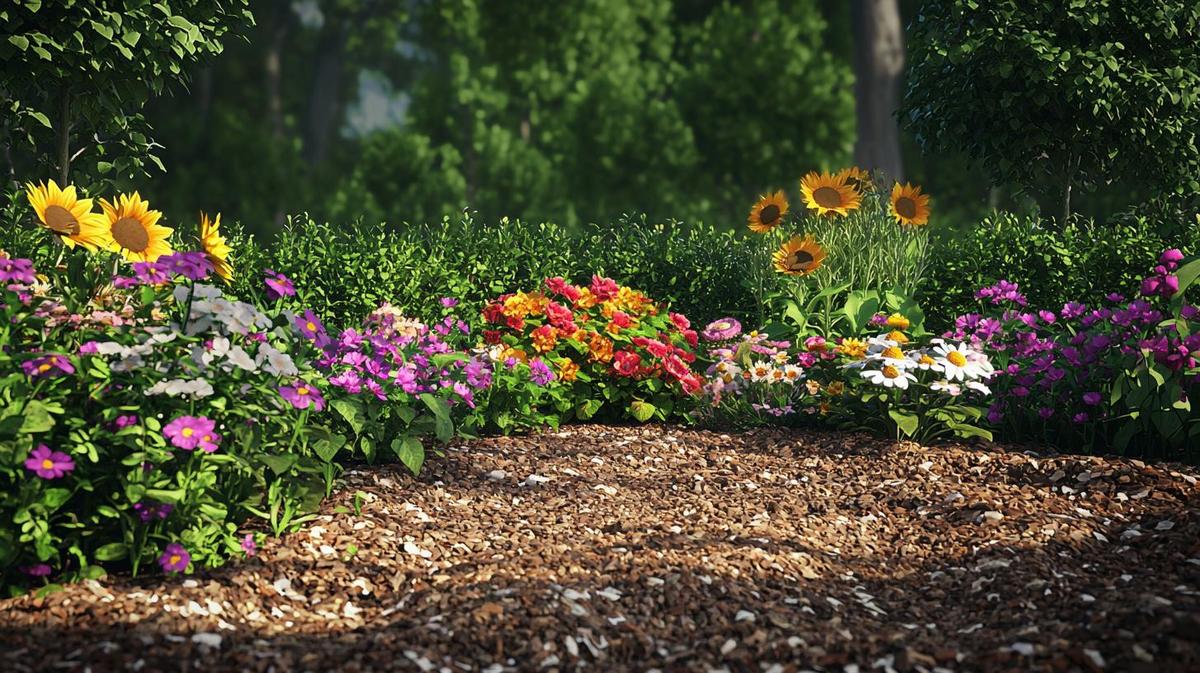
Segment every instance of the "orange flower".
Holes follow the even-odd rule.
[[[509,347],[504,350],[501,354],[501,361],[506,360],[511,357],[515,358],[521,362],[527,362],[528,358],[527,354],[524,350],[516,349]]]
[[[575,308],[587,310],[597,305],[598,300],[589,288],[583,287],[585,288],[580,288],[580,295],[573,303]]]
[[[588,339],[589,354],[591,361],[596,362],[606,363],[611,361],[613,357],[613,341],[596,332],[591,332]]]
[[[561,381],[570,382],[575,380],[580,369],[578,365],[569,358],[561,358],[556,361],[559,371],[559,377]]]

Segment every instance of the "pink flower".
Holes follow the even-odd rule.
[[[29,378],[46,378],[75,373],[75,369],[71,363],[65,356],[57,354],[50,354],[21,363],[21,368]]]
[[[570,284],[563,277],[554,277],[546,279],[545,284],[550,291],[564,297],[570,301],[573,302],[579,299],[580,295],[579,289]]]
[[[25,467],[43,479],[57,479],[75,470],[75,464],[69,455],[58,451],[52,451],[46,444],[41,444],[32,451],[29,458],[24,463]]]
[[[618,375],[632,377],[637,373],[641,360],[640,356],[636,353],[629,351],[620,351],[614,355],[613,362],[613,369]]]
[[[27,575],[34,577],[46,577],[50,575],[53,569],[48,564],[40,563],[24,567],[21,570]]]
[[[296,291],[292,282],[288,277],[280,273],[277,273],[268,268],[265,272],[265,283],[267,290],[267,296],[270,301],[274,301],[283,297],[291,297],[296,295]]]
[[[610,299],[616,296],[619,290],[619,286],[612,278],[604,278],[597,275],[593,275],[590,290],[597,300],[602,301]]]
[[[690,328],[690,322],[684,315],[677,313],[669,313],[669,317],[672,323],[681,331],[686,330]]]
[[[302,382],[291,386],[280,386],[279,391],[280,395],[297,409],[308,409],[311,405],[317,412],[325,409],[325,400],[318,390]]]
[[[256,555],[257,548],[253,534],[247,533],[243,538],[241,542],[241,547],[248,557]]]
[[[215,422],[205,417],[182,416],[173,420],[163,429],[163,433],[175,447],[189,451],[199,447],[210,453],[216,450],[215,437],[218,442],[220,437],[215,435]]]
[[[183,572],[188,566],[190,562],[190,555],[186,549],[181,545],[177,543],[171,543],[166,546],[164,551],[157,561],[165,573],[174,573]]]

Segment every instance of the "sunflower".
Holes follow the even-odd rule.
[[[27,183],[27,198],[43,226],[57,235],[69,248],[79,244],[90,250],[95,250],[102,246],[104,238],[105,222],[103,215],[92,212],[93,203],[91,199],[77,199],[75,186],[68,185],[62,190],[52,179],[46,184],[37,184]]]
[[[173,253],[168,241],[173,230],[157,224],[162,215],[161,211],[150,210],[148,201],[141,200],[139,193],[135,192],[131,195],[121,195],[115,204],[103,199],[99,201],[107,219],[106,228],[107,247],[124,255],[129,261],[153,262],[160,256]]]
[[[777,271],[784,274],[799,276],[807,275],[817,270],[821,266],[826,254],[825,250],[809,235],[804,240],[794,236],[780,247],[773,255],[774,266]]]
[[[801,181],[800,187],[807,205],[809,209],[816,210],[819,215],[824,215],[832,213],[843,216],[856,209],[861,205],[861,195],[851,186],[838,177],[825,172],[819,173],[810,171]]]
[[[856,166],[852,166],[843,169],[835,175],[836,179],[854,188],[858,193],[863,194],[873,190],[874,186],[874,181],[871,173]]]
[[[233,278],[233,270],[228,260],[231,250],[226,241],[219,231],[220,223],[220,213],[211,222],[206,214],[201,213],[200,220],[199,233],[201,246],[207,257],[212,264],[216,273],[227,282]]]
[[[777,226],[788,212],[789,204],[783,191],[780,190],[768,195],[762,195],[759,200],[751,209],[748,219],[748,225],[751,230],[757,233],[765,233]]]
[[[928,194],[922,194],[919,186],[913,186],[907,183],[903,185],[896,183],[893,188],[890,201],[890,208],[893,215],[902,225],[922,226],[927,224],[930,213],[929,198]]]

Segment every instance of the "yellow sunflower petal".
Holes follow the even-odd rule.
[[[931,211],[929,204],[929,196],[921,193],[921,188],[907,183],[903,184],[896,183],[893,188],[890,200],[890,210],[892,214],[900,224],[917,227],[926,225]]]
[[[803,276],[812,273],[821,267],[826,255],[825,251],[812,236],[807,236],[803,239],[794,236],[783,244],[773,255],[773,263],[775,270],[786,275]]]
[[[801,190],[808,209],[817,211],[817,215],[828,215],[833,214],[844,216],[859,207],[861,203],[861,195],[851,186],[838,177],[825,172],[820,173],[810,172],[801,181]]]
[[[748,225],[751,230],[757,233],[766,233],[778,225],[788,213],[789,205],[785,193],[781,190],[771,194],[761,196],[759,200],[752,208],[748,217]]]

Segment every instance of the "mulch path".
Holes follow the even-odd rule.
[[[27,597],[0,602],[0,670],[388,671],[804,671],[1200,671],[1200,487],[1192,468],[1095,457],[1039,457],[1013,450],[919,446],[841,434],[766,430],[734,435],[660,427],[579,426],[558,433],[474,441],[430,462],[419,480],[394,467],[357,468],[308,529],[264,545],[257,558],[185,578],[112,578],[73,586],[42,599]],[[360,490],[361,515],[351,511]]]

